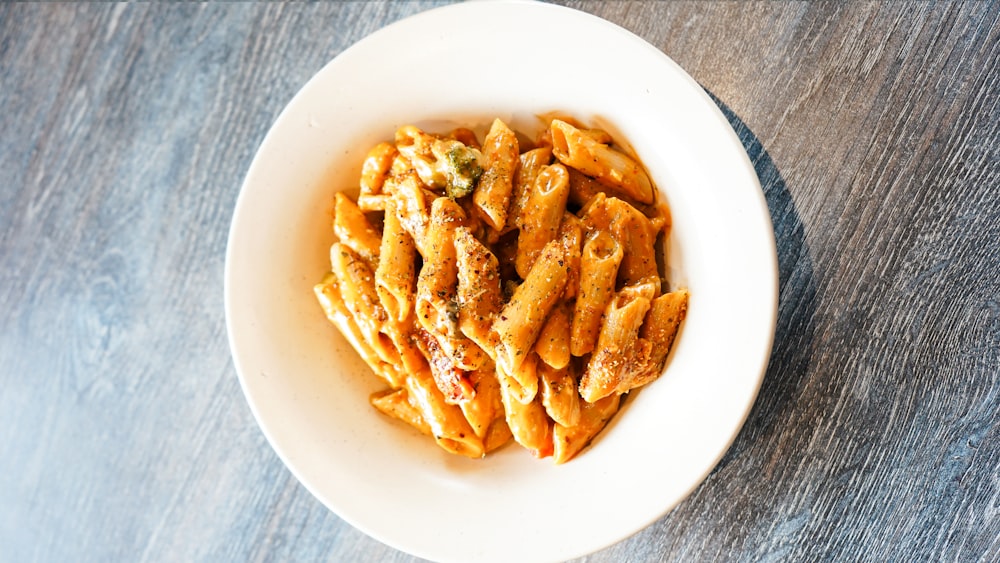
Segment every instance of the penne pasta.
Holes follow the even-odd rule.
[[[504,416],[493,421],[490,426],[485,437],[483,439],[484,448],[487,454],[493,451],[509,442],[513,437],[512,433]],[[501,403],[501,412],[504,412],[502,407]]]
[[[375,273],[376,289],[380,302],[390,318],[399,323],[405,322],[413,310],[415,299],[416,283],[415,263],[416,249],[412,237],[403,227],[397,215],[395,200],[390,200],[386,209],[383,231],[383,237],[381,241],[378,266]]]
[[[494,230],[501,231],[505,226],[513,185],[514,176],[519,160],[518,142],[515,134],[501,120],[495,119],[483,143],[483,155],[485,162],[485,169],[472,196],[483,220]]]
[[[474,389],[474,396],[469,400],[459,404],[466,419],[477,436],[484,441],[484,445],[489,448],[485,441],[495,421],[504,419],[504,413],[500,391],[499,383],[496,378],[494,365],[490,364],[468,374],[469,380]]]
[[[550,164],[552,157],[551,147],[540,147],[522,153],[519,157],[519,163],[514,180],[510,205],[506,225],[508,230],[521,228],[521,214],[526,204],[535,180],[542,168]]]
[[[431,428],[423,418],[419,410],[409,402],[406,389],[398,388],[376,392],[370,396],[370,403],[382,413],[406,423],[426,435],[432,435]]]
[[[600,129],[580,129],[581,133],[582,133],[596,142],[602,144],[608,145],[612,143],[613,139],[609,133]]]
[[[610,230],[622,246],[629,249],[623,256],[619,271],[618,282],[620,286],[630,285],[659,280],[659,271],[655,253],[656,231],[649,219],[629,204],[617,198],[607,198],[606,207],[611,216]],[[661,292],[657,283],[657,295]]]
[[[619,189],[639,202],[649,204],[653,202],[653,188],[648,176],[637,161],[605,144],[599,142],[570,124],[560,120],[553,120],[550,127],[552,140],[553,153],[558,160],[601,182]]]
[[[383,185],[391,169],[394,160],[398,152],[394,144],[383,142],[378,144],[369,151],[363,163],[360,184],[360,192],[362,196],[373,196],[381,193]]]
[[[409,159],[397,152],[392,161],[388,177],[383,185],[383,192],[391,194],[396,183],[395,179],[411,173],[416,174],[415,170]]]
[[[580,419],[580,399],[577,390],[576,380],[570,368],[566,367],[560,369],[554,368],[542,362],[538,362],[537,372],[540,384],[540,392],[543,405],[548,415],[557,425],[566,426],[576,425]]]
[[[580,395],[587,402],[592,403],[614,393],[633,368],[645,364],[649,355],[648,342],[638,340],[637,336],[653,297],[654,289],[652,283],[628,287],[619,292],[606,308],[595,350],[589,361],[579,384]]]
[[[415,310],[418,324],[434,336],[445,351],[461,369],[475,369],[488,360],[487,354],[473,342],[466,338],[459,329],[458,284],[458,269],[454,242],[456,230],[464,224],[465,216],[460,206],[453,199],[442,197],[434,200],[425,244],[427,252],[417,282]]]
[[[392,199],[390,195],[386,194],[360,194],[356,203],[361,211],[366,213],[371,212],[384,212],[388,201]]]
[[[502,366],[509,373],[514,372],[532,349],[547,316],[563,292],[567,277],[564,261],[564,251],[559,241],[553,241],[546,245],[524,282],[519,286],[494,323],[493,330],[497,333],[499,341],[496,352],[498,367]]]
[[[411,403],[427,423],[438,445],[447,451],[468,457],[479,458],[485,454],[482,441],[474,432],[467,422],[461,409],[455,405],[448,404],[429,373],[425,371],[410,373],[406,379],[405,388]]]
[[[453,404],[460,404],[475,398],[475,391],[465,371],[457,365],[441,346],[437,338],[422,329],[418,329],[414,334],[414,339],[418,347],[426,358],[429,364],[430,370],[436,385],[443,395],[446,403]]]
[[[532,401],[536,396],[538,392],[538,386],[537,367],[539,362],[537,354],[530,354],[514,369],[505,373],[509,374],[508,381],[508,385],[512,396],[522,403],[527,403]],[[498,367],[498,370],[503,369]]]
[[[424,190],[417,176],[411,173],[406,173],[394,184],[393,195],[396,202],[395,209],[396,215],[401,226],[409,233],[421,255],[426,254],[425,241],[430,221],[431,203],[436,196]]]
[[[496,347],[496,335],[491,330],[495,318],[503,306],[503,299],[498,259],[474,237],[469,229],[460,226],[455,233],[455,248],[457,256],[458,278],[457,298],[458,302],[459,328],[463,334],[488,352]]]
[[[640,339],[648,341],[651,352],[646,364],[640,369],[633,371],[627,385],[619,385],[617,392],[622,393],[647,384],[658,378],[662,373],[667,356],[672,348],[679,326],[686,316],[688,301],[688,291],[678,290],[659,296],[653,300],[639,335]]]
[[[592,178],[573,168],[568,167],[570,191],[568,200],[570,204],[581,208],[588,206],[589,202],[599,195],[606,197],[615,197],[624,201],[638,210],[652,220],[657,221],[659,229],[669,222],[664,207],[655,204],[644,204],[630,197],[622,191],[604,184]]]
[[[401,324],[390,321],[382,331],[387,335],[395,346],[399,356],[398,371],[404,374],[413,373],[417,371],[430,369],[428,359],[417,343],[414,329],[412,323]]]
[[[530,190],[525,207],[521,210],[520,217],[521,226],[518,237],[518,246],[515,264],[516,270],[521,277],[525,278],[545,245],[556,238],[565,210],[566,203],[569,193],[568,174],[562,164],[554,164],[545,167],[539,172],[533,185]]]
[[[534,456],[539,458],[546,457],[552,454],[553,443],[552,441],[553,423],[548,417],[539,397],[535,396],[526,402],[521,400],[515,382],[502,368],[498,367],[497,373],[507,425],[515,441],[530,451]]]
[[[658,236],[670,230],[669,207],[653,198],[653,187],[640,164],[617,148],[607,131],[589,128],[571,118],[552,114],[540,117],[547,126],[535,144],[496,118],[481,144],[473,130],[460,127],[439,135],[408,125],[397,128],[393,141],[376,144],[364,155],[357,200],[335,193],[333,227],[337,240],[330,248],[330,271],[313,289],[324,314],[388,388],[368,396],[373,408],[432,437],[447,452],[477,459],[513,440],[539,457],[552,456],[557,465],[573,458],[592,441],[619,409],[621,396],[660,377],[687,311],[688,293],[684,288],[665,294],[656,248]]]
[[[424,243],[423,257],[424,261],[417,280],[416,309],[418,324],[433,334],[456,335],[458,331],[457,287],[458,275],[454,243],[454,231],[463,224],[465,216],[460,206],[449,198],[436,198],[433,203],[430,222]]]
[[[373,372],[394,387],[401,385],[403,380],[398,371],[382,360],[368,342],[342,299],[336,278],[332,272],[323,278],[321,283],[314,286],[314,292],[328,320],[337,328],[359,355],[369,366]]]
[[[536,341],[534,349],[542,362],[556,369],[563,369],[569,364],[571,357],[571,326],[573,314],[573,306],[569,303],[564,301],[559,303],[554,307],[545,322]]]
[[[565,212],[559,230],[558,238],[562,243],[565,253],[564,261],[567,272],[567,281],[564,293],[564,298],[571,299],[577,296],[579,285],[583,239],[583,222],[571,213]]]
[[[654,223],[633,206],[621,199],[598,194],[584,207],[583,222],[589,232],[610,232],[623,248],[627,248],[628,252],[624,254],[616,283],[619,287],[658,280],[660,276],[655,246],[659,230],[658,226],[669,224],[661,218]]]
[[[607,305],[614,295],[617,272],[624,253],[621,245],[607,232],[599,232],[585,243],[581,256],[579,288],[575,304],[571,327],[571,353],[575,356],[582,356],[593,350],[599,334],[601,319]]]
[[[593,440],[607,424],[618,410],[620,405],[620,395],[611,395],[592,403],[584,402],[581,406],[580,418],[577,424],[567,427],[555,424],[553,440],[553,461],[557,464],[565,463],[574,457]]]
[[[369,264],[377,265],[381,242],[381,234],[369,221],[355,203],[342,193],[336,193],[335,197],[334,212],[334,231],[340,242],[349,247]]]
[[[570,187],[568,201],[577,206],[582,207],[586,206],[593,198],[599,194],[606,194],[607,190],[607,186],[571,167],[567,167]]]
[[[408,125],[397,129],[395,136],[395,141],[397,149],[401,155],[405,157],[423,185],[432,190],[443,190],[447,183],[447,179],[440,172],[436,165],[437,159],[433,151],[433,145],[437,139],[433,136],[412,125]]]
[[[343,301],[368,345],[378,354],[382,361],[392,364],[399,362],[399,355],[391,339],[381,331],[389,318],[381,305],[375,288],[374,275],[366,263],[346,245],[336,242],[331,249],[332,267]]]

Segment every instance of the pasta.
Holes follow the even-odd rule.
[[[359,207],[352,201],[339,192],[335,197],[335,207],[334,232],[343,243],[349,247],[371,265],[377,263],[381,245],[382,235],[369,222]]]
[[[579,292],[577,296],[571,329],[571,349],[574,356],[581,356],[593,350],[602,316],[608,303],[612,298],[615,286],[615,278],[624,253],[620,244],[607,232],[599,232],[584,245],[581,257]]]
[[[356,199],[336,192],[332,227],[337,240],[330,248],[330,271],[313,289],[326,318],[335,326],[388,387],[368,397],[374,409],[429,436],[447,452],[478,459],[512,441],[540,457],[564,464],[585,449],[615,415],[630,392],[661,377],[688,310],[688,290],[669,286],[657,243],[670,229],[669,209],[655,199],[655,188],[639,162],[617,146],[608,132],[587,128],[569,117],[545,117],[543,132],[532,142],[499,119],[492,121],[481,144],[475,130],[460,127],[439,135],[407,124],[365,154]]]
[[[517,272],[522,278],[526,278],[532,266],[546,244],[556,238],[560,227],[569,193],[568,174],[564,166],[557,163],[543,168],[538,174],[529,190],[523,209],[519,211],[520,224],[515,265]]]
[[[498,231],[505,226],[511,194],[513,189],[514,176],[519,158],[519,144],[513,131],[499,119],[495,119],[484,141],[483,150],[486,166],[481,179],[473,194],[473,199],[484,220],[489,226]]]
[[[588,134],[563,121],[556,119],[551,122],[551,132],[553,151],[559,161],[607,185],[617,189],[640,202],[648,204],[653,202],[653,192],[650,180],[637,161],[618,151],[603,142],[607,137],[600,135]]]
[[[642,358],[648,357],[650,351],[643,348],[649,342],[638,340],[638,334],[650,305],[654,290],[653,283],[626,287],[615,296],[606,307],[597,342],[579,384],[580,395],[585,400],[592,403],[613,393],[636,365],[642,365]]]
[[[405,322],[413,310],[415,293],[415,259],[416,251],[413,239],[402,226],[396,212],[396,201],[390,200],[385,209],[383,236],[380,247],[379,260],[375,274],[377,294],[382,305],[393,320],[399,323]]]

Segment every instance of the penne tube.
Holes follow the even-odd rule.
[[[483,350],[461,332],[459,325],[458,272],[456,251],[454,242],[456,230],[464,224],[465,216],[460,206],[451,198],[441,197],[434,200],[425,243],[426,253],[417,281],[415,309],[417,323],[436,338],[443,349],[461,369],[475,369],[489,359]]]
[[[393,196],[396,202],[395,211],[400,224],[411,236],[418,250],[422,255],[426,253],[425,242],[430,222],[431,203],[436,196],[424,190],[421,186],[419,178],[413,173],[407,173],[400,177],[398,181],[394,183]]]
[[[347,246],[341,243],[335,243],[331,249],[332,266],[343,301],[358,327],[365,341],[378,355],[382,361],[393,364],[398,363],[399,357],[390,337],[381,332],[388,320],[388,316],[379,299],[375,287],[374,274],[365,262]]]
[[[412,322],[402,324],[390,322],[383,328],[383,334],[387,335],[395,346],[399,357],[398,370],[404,374],[413,373],[417,371],[430,369],[429,363],[423,351],[418,345]]]
[[[585,243],[581,254],[579,286],[571,324],[571,353],[575,356],[582,356],[593,350],[599,334],[602,315],[614,295],[617,272],[623,256],[622,246],[608,232],[600,232]]]
[[[612,218],[610,228],[615,237],[623,247],[629,249],[624,255],[619,269],[618,284],[622,286],[660,280],[655,248],[657,233],[650,221],[643,214],[627,203],[617,198],[608,198],[606,202],[607,211]],[[657,296],[661,292],[657,283]]]
[[[491,361],[491,357],[480,347],[477,344],[460,333],[454,336],[438,335],[436,336],[446,354],[451,358],[460,369],[467,370],[473,370],[478,368]]]
[[[526,277],[545,244],[556,238],[563,216],[569,192],[568,175],[565,167],[558,163],[542,168],[529,192],[525,207],[521,210],[520,219],[521,225],[518,237],[518,246],[515,264],[517,272],[522,278]]]
[[[539,132],[536,142],[537,146],[553,147],[551,125],[554,120],[560,120],[573,126],[582,131],[588,130],[585,125],[572,116],[555,112],[549,112],[539,117],[545,126],[543,130]]]
[[[484,171],[473,193],[473,200],[485,222],[494,230],[501,231],[505,226],[513,185],[514,177],[519,160],[518,142],[515,134],[500,119],[495,119],[483,143]]]
[[[482,441],[474,432],[466,420],[462,411],[458,406],[447,403],[443,395],[436,385],[432,376],[426,369],[412,373],[406,380],[405,387],[410,402],[427,423],[438,445],[449,452],[473,458],[481,458],[485,453]]]
[[[636,160],[606,144],[601,143],[570,124],[560,120],[553,120],[550,127],[552,140],[553,153],[559,161],[597,179],[603,183],[620,189],[627,195],[642,203],[651,204],[654,198],[652,185],[648,176]]]
[[[497,333],[499,341],[496,353],[498,366],[502,366],[508,373],[513,373],[532,349],[545,320],[552,308],[562,295],[567,277],[564,261],[564,251],[560,241],[552,241],[547,245],[524,281],[515,291],[493,325],[493,330]]]
[[[626,386],[620,385],[617,392],[624,393],[631,389],[645,385],[657,379],[662,373],[666,359],[673,345],[679,326],[686,316],[689,296],[687,290],[681,289],[661,295],[653,300],[639,334],[640,338],[649,342],[651,352],[647,364],[641,370],[637,370]]]
[[[416,174],[413,166],[408,158],[397,152],[392,161],[388,177],[383,185],[382,193],[392,193],[392,189],[396,184],[394,179],[411,173]]]
[[[391,143],[381,142],[369,151],[362,165],[362,171],[360,181],[360,194],[367,196],[381,194],[383,185],[391,168],[398,151]]]
[[[416,308],[418,324],[433,334],[456,335],[458,331],[457,289],[458,277],[454,239],[455,230],[462,225],[465,216],[460,206],[449,198],[438,198],[433,201],[430,221],[426,234],[423,255],[423,264],[417,279]]]
[[[491,330],[495,318],[504,306],[498,260],[488,249],[473,236],[470,230],[464,227],[460,227],[456,229],[454,243],[457,256],[458,276],[457,298],[458,302],[458,321],[461,332],[487,352],[491,352],[496,346],[496,336]]]
[[[505,418],[499,385],[493,364],[488,364],[482,368],[469,373],[469,380],[474,389],[474,396],[469,400],[459,404],[466,419],[477,436],[485,441],[491,427],[496,420]]]
[[[336,193],[335,197],[334,212],[334,231],[340,242],[349,247],[369,264],[373,265],[377,264],[381,245],[381,234],[369,221],[355,203],[342,193]]]
[[[502,368],[498,367],[497,374],[507,425],[515,441],[532,452],[535,457],[545,457],[552,454],[552,438],[553,424],[547,415],[545,409],[537,395],[532,399],[526,402],[522,402],[518,391],[515,387],[513,378],[506,374]]]
[[[604,192],[600,192],[591,197],[580,210],[579,215],[583,224],[588,237],[597,232],[609,230],[612,218],[607,207],[607,197]]]
[[[638,340],[638,333],[649,307],[655,290],[652,283],[623,288],[607,306],[595,349],[589,360],[585,371],[579,383],[580,396],[587,402],[592,403],[616,392],[623,380],[638,366],[644,365],[649,356],[648,342]]]
[[[321,283],[314,286],[314,292],[327,318],[340,332],[359,355],[369,366],[373,372],[392,386],[397,387],[403,384],[404,377],[392,366],[383,361],[369,344],[347,307],[342,298],[335,275],[331,273],[323,278]]]
[[[391,417],[406,423],[426,435],[431,435],[431,428],[423,418],[419,410],[409,402],[406,388],[399,388],[376,392],[370,396],[369,401],[377,410]]]
[[[573,314],[573,306],[569,303],[564,301],[557,304],[552,310],[545,322],[536,341],[534,349],[541,362],[555,369],[563,369],[569,364],[571,355],[571,326]]]
[[[416,249],[412,237],[402,226],[397,215],[395,200],[390,200],[386,210],[378,266],[375,273],[376,289],[380,302],[391,319],[399,323],[405,322],[412,312],[415,300],[416,283],[415,265]]]
[[[574,168],[568,166],[569,185],[570,187],[568,201],[576,206],[583,207],[587,205],[593,198],[599,194],[607,192],[608,187]]]
[[[362,212],[384,212],[388,201],[392,199],[391,195],[385,194],[360,194],[357,200],[357,205]]]
[[[535,180],[542,168],[550,164],[552,157],[551,147],[540,147],[522,153],[519,157],[519,163],[514,180],[506,225],[507,230],[521,228],[521,214],[526,204]]]
[[[437,165],[437,158],[432,149],[437,138],[412,125],[406,125],[397,130],[395,136],[396,147],[400,154],[408,160],[410,165],[425,187],[435,191],[441,191],[447,184],[447,178],[442,174]]]
[[[570,368],[557,369],[539,361],[537,369],[542,403],[549,417],[557,424],[563,426],[572,426],[578,423],[580,419],[580,401],[575,378]]]
[[[538,387],[537,366],[539,362],[537,354],[529,354],[519,366],[511,371],[498,367],[497,372],[501,371],[508,376],[507,381],[510,394],[522,403],[527,403],[533,400],[536,396],[538,392]]]
[[[443,395],[446,402],[450,404],[460,404],[475,397],[475,391],[465,371],[457,365],[442,347],[437,338],[421,328],[414,332],[414,341],[425,357],[428,363],[436,385]]]
[[[580,132],[598,143],[609,145],[613,143],[613,138],[608,132],[601,129],[585,129],[581,128]]]
[[[493,421],[490,426],[485,437],[483,439],[484,447],[486,454],[508,443],[513,438],[512,433],[506,421],[505,415]],[[503,412],[502,405],[501,406],[501,412]]]
[[[617,412],[620,405],[620,395],[611,395],[593,403],[584,402],[581,406],[580,418],[578,423],[572,426],[567,427],[556,424],[554,428],[553,447],[554,445],[553,460],[556,464],[561,464],[570,460],[591,443],[591,442]]]
[[[573,168],[567,168],[569,175],[570,194],[568,200],[570,204],[579,207],[585,207],[599,194],[609,197],[616,197],[630,204],[650,219],[662,220],[666,205],[645,204],[638,201],[612,186],[608,186],[592,178]]]
[[[564,261],[567,272],[567,281],[564,293],[565,299],[573,299],[578,294],[583,240],[583,222],[571,213],[565,212],[563,217],[558,236],[562,243],[565,253]]]
[[[658,233],[668,222],[661,218],[654,223],[641,212],[624,200],[599,194],[593,198],[584,209],[582,220],[588,232],[609,231],[627,251],[623,257],[617,280],[618,286],[630,285],[652,281],[659,279],[659,266],[657,260],[655,246]]]

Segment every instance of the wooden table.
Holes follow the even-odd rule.
[[[380,2],[307,5],[0,5],[0,561],[409,561],[413,559],[367,537],[332,514],[295,481],[266,443],[242,396],[227,345],[222,290],[227,231],[240,184],[256,149],[276,115],[313,73],[347,46],[384,25],[437,4]],[[585,561],[749,560],[1000,561],[1000,24],[997,3],[669,3],[571,2],[638,34],[676,60],[713,96],[740,136],[761,180],[774,224],[780,263],[780,309],[773,355],[758,400],[736,442],[712,474],[684,503],[641,533]]]

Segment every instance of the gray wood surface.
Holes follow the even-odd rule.
[[[221,291],[227,230],[242,177],[274,117],[313,73],[350,44],[386,24],[436,4],[379,2],[294,5],[0,4],[0,561],[413,561],[355,530],[328,511],[290,476],[257,428],[240,390],[226,341]],[[669,3],[571,2],[638,34],[676,60],[713,96],[737,130],[761,179],[775,225],[781,272],[780,312],[774,350],[761,394],[741,434],[715,471],[682,505],[633,538],[583,559],[587,561],[1000,561],[1000,7],[995,3]]]

